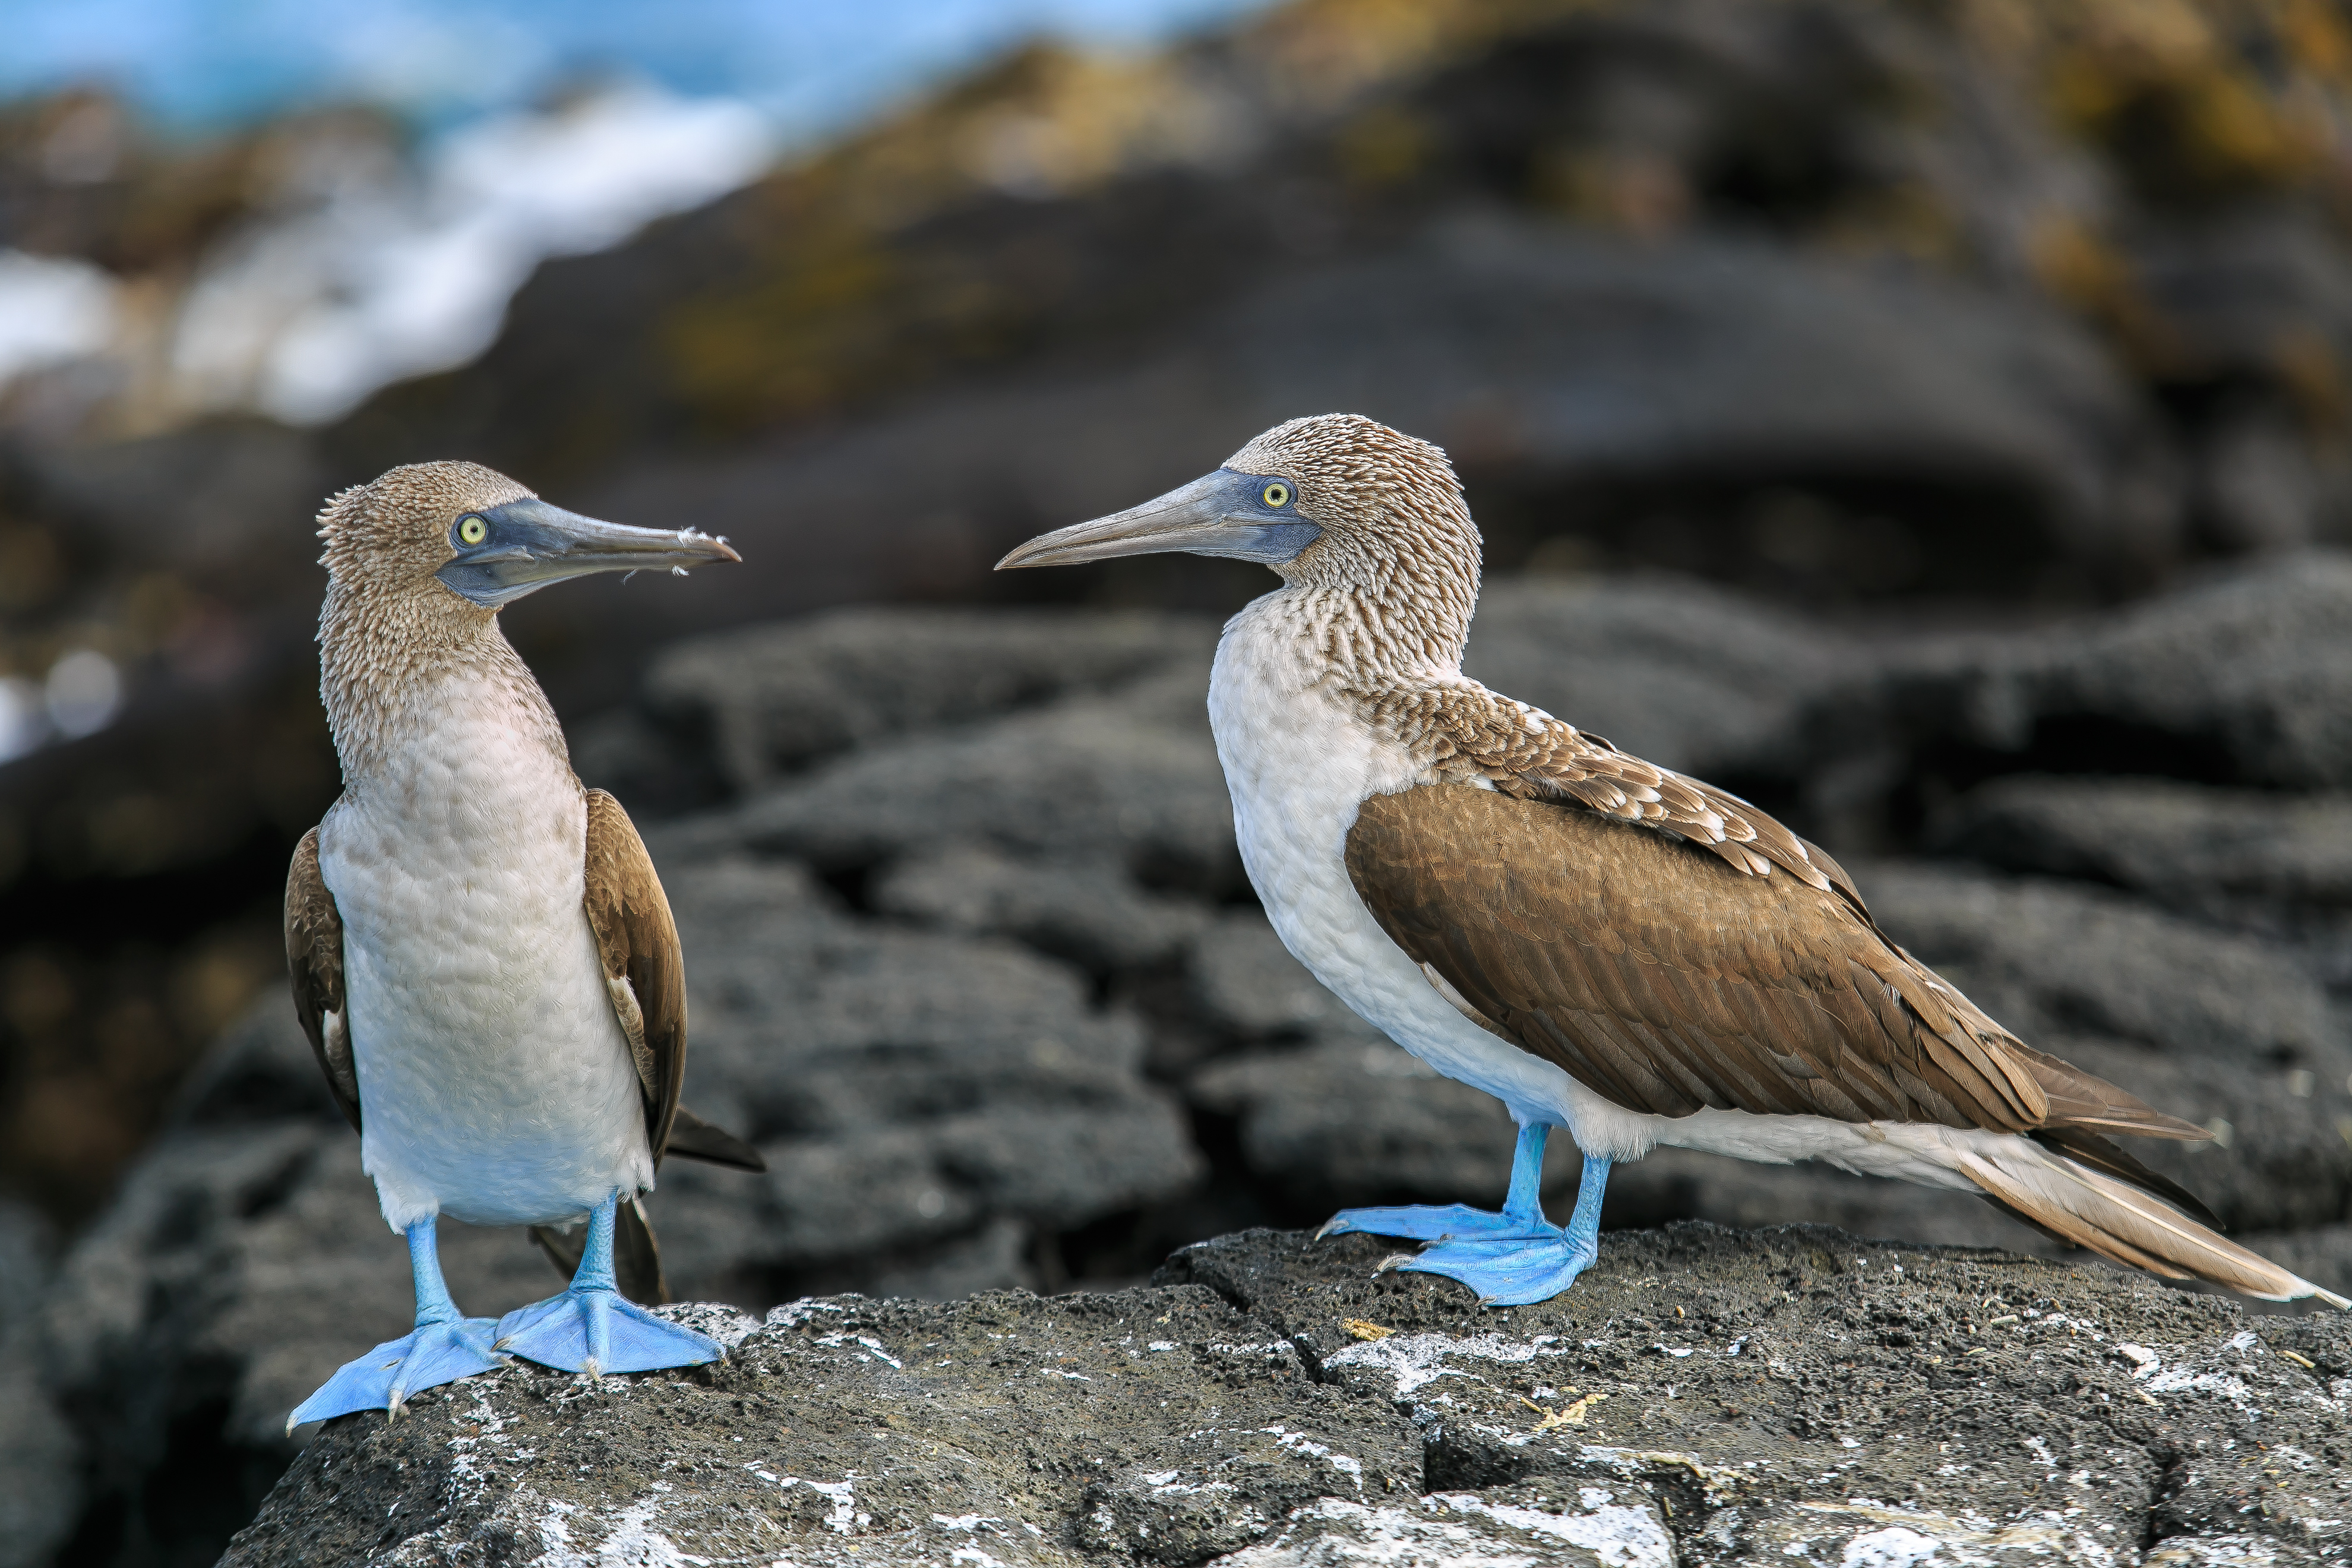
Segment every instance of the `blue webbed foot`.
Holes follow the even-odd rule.
[[[1438,1241],[1415,1255],[1384,1264],[1381,1268],[1436,1274],[1455,1279],[1476,1292],[1482,1305],[1515,1306],[1538,1303],[1564,1292],[1597,1258],[1597,1243],[1591,1239],[1579,1240],[1559,1227],[1547,1226],[1534,1234]]]
[[[1418,1239],[1425,1244],[1419,1253],[1388,1259],[1380,1269],[1433,1273],[1455,1279],[1477,1292],[1482,1305],[1527,1305],[1543,1301],[1566,1290],[1596,1258],[1601,1205],[1611,1162],[1588,1155],[1575,1209],[1566,1228],[1553,1226],[1542,1215],[1539,1194],[1548,1126],[1534,1123],[1520,1129],[1506,1204],[1498,1214],[1458,1205],[1375,1207],[1340,1211],[1318,1232],[1318,1237],[1351,1231]]]
[[[1333,1215],[1316,1234],[1317,1240],[1337,1234],[1360,1233],[1433,1242],[1447,1238],[1467,1238],[1518,1235],[1526,1231],[1526,1221],[1506,1214],[1479,1210],[1465,1205],[1406,1205],[1345,1209]]]
[[[379,1344],[372,1352],[345,1364],[289,1415],[288,1428],[360,1411],[382,1409],[396,1416],[406,1398],[425,1390],[509,1364],[491,1346],[496,1324],[489,1319],[458,1319],[421,1324],[404,1338]]]
[[[437,1259],[436,1221],[428,1217],[407,1227],[416,1306],[415,1327],[409,1335],[379,1345],[368,1354],[345,1364],[289,1416],[288,1432],[303,1424],[371,1409],[383,1409],[395,1417],[406,1398],[430,1388],[508,1364],[491,1343],[496,1326],[490,1319],[465,1319],[449,1297]]]
[[[641,1372],[707,1363],[723,1358],[724,1347],[714,1339],[662,1319],[618,1293],[613,1268],[614,1230],[618,1194],[593,1210],[580,1265],[571,1286],[563,1293],[508,1313],[497,1325],[496,1348],[562,1371],[601,1374]]]
[[[593,1375],[640,1372],[706,1363],[722,1358],[725,1347],[708,1336],[662,1319],[608,1287],[583,1287],[576,1282],[563,1293],[509,1313],[497,1325],[496,1345],[500,1351],[566,1372],[587,1372]]]

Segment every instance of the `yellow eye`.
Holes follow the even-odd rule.
[[[1277,481],[1267,484],[1262,493],[1262,500],[1265,505],[1271,509],[1279,509],[1288,502],[1292,494],[1290,487],[1285,483]]]
[[[486,521],[478,515],[467,515],[460,520],[457,531],[458,541],[467,545],[476,545],[483,542],[488,532]]]

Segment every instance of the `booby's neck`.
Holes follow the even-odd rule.
[[[1282,588],[1257,600],[1244,611],[1258,636],[1289,640],[1310,683],[1365,696],[1457,679],[1479,589],[1477,535],[1465,514],[1433,539],[1407,535],[1405,543],[1343,539],[1330,555],[1310,562]]]
[[[360,789],[394,771],[397,760],[451,727],[475,718],[488,719],[522,746],[543,753],[568,773],[568,751],[560,724],[533,675],[504,637],[495,615],[437,602],[438,586],[420,593],[378,593],[332,580],[320,613],[320,694],[348,788]]]

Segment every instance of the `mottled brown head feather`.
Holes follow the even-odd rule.
[[[1409,665],[1457,666],[1479,590],[1482,542],[1444,449],[1357,415],[1332,414],[1296,419],[1265,431],[1222,465],[1235,472],[1286,479],[1297,488],[1298,515],[1323,527],[1323,534],[1295,559],[1274,568],[1293,584],[1345,594],[1360,601],[1388,656]]]
[[[496,471],[468,461],[446,460],[402,466],[331,498],[320,514],[318,532],[327,544],[320,560],[339,586],[362,591],[419,591],[470,611],[475,607],[435,580],[433,574],[455,556],[448,531],[461,515],[530,497],[534,492]]]
[[[320,611],[321,695],[347,783],[370,772],[432,672],[460,666],[512,691],[520,724],[559,755],[564,755],[560,729],[532,678],[498,629],[496,611],[476,605],[445,585],[433,574],[456,554],[448,531],[461,515],[533,495],[522,485],[478,464],[450,460],[404,466],[331,498],[318,517],[330,580]]]

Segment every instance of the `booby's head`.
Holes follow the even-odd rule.
[[[1209,475],[1133,509],[1042,535],[1007,553],[997,569],[1070,564],[1145,553],[1181,552],[1249,560],[1267,565],[1293,585],[1352,591],[1387,600],[1430,595],[1458,605],[1465,624],[1479,581],[1480,541],[1444,450],[1356,415],[1327,415],[1292,420],[1260,434]]]
[[[725,541],[693,531],[657,531],[604,522],[552,507],[516,482],[482,466],[459,460],[403,466],[332,498],[320,515],[320,532],[335,589],[377,601],[403,597],[412,605],[478,620],[550,583],[595,573],[668,568],[680,572],[697,564],[740,560]]]

